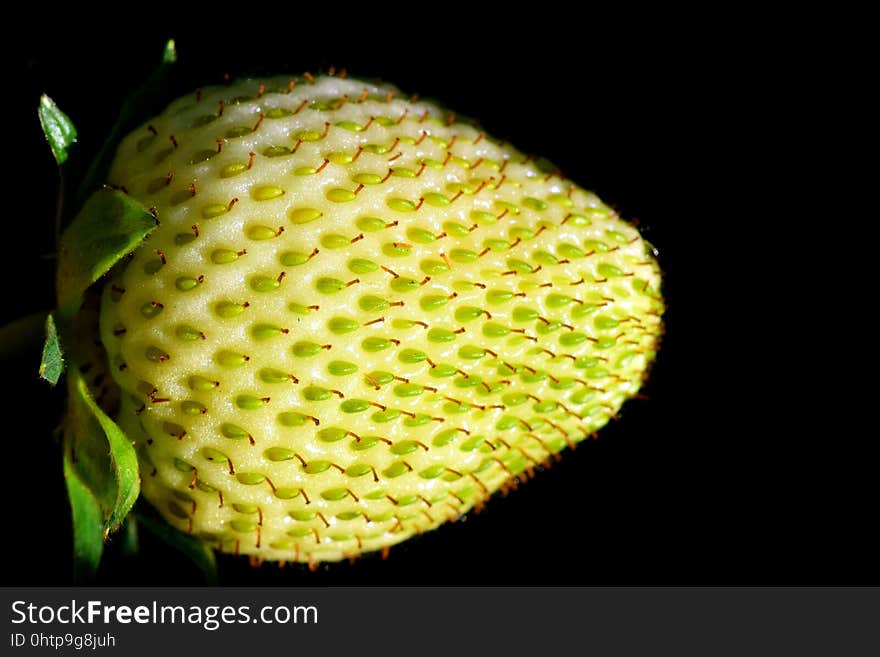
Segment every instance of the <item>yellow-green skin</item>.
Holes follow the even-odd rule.
[[[247,80],[183,97],[121,143],[109,180],[158,213],[160,226],[103,292],[100,328],[114,378],[124,392],[118,422],[136,442],[142,463],[143,493],[173,525],[203,538],[219,549],[271,560],[325,562],[383,548],[460,516],[506,483],[603,426],[636,393],[654,356],[661,328],[658,266],[640,235],[592,194],[429,103],[399,99],[396,91],[349,78]]]

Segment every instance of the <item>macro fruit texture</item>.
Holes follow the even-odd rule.
[[[639,388],[658,347],[662,309],[659,270],[647,243],[596,196],[432,103],[403,99],[396,89],[351,79],[305,76],[233,82],[185,96],[121,142],[108,181],[156,212],[160,225],[103,287],[99,329],[121,397],[117,422],[137,446],[144,494],[170,523],[221,550],[274,560],[325,562],[384,548],[458,517],[567,447],[595,434]]]

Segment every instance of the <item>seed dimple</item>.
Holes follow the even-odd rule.
[[[153,346],[148,346],[145,351],[145,355],[148,360],[158,363],[164,363],[170,359],[170,355],[159,347]]]
[[[164,308],[163,304],[157,301],[152,301],[143,305],[140,310],[141,314],[146,318],[152,318],[156,316],[161,313]]]

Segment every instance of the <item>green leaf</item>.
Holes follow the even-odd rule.
[[[100,504],[75,468],[72,456],[67,444],[65,444],[63,463],[65,480],[72,515],[74,560],[74,580],[80,583],[94,578],[100,562],[103,550],[103,518]]]
[[[79,308],[86,289],[108,271],[118,261],[136,248],[149,233],[157,227],[157,221],[147,209],[123,193],[105,188],[92,195],[74,220],[61,236],[58,259],[57,288],[60,320],[70,319]]]
[[[75,127],[69,118],[61,111],[50,97],[45,94],[41,96],[38,113],[43,132],[47,140],[58,165],[62,165],[67,159],[71,148],[77,139],[77,133]]]
[[[201,572],[207,584],[212,585],[217,584],[217,571],[214,553],[204,542],[193,536],[178,530],[161,519],[139,512],[137,516],[142,526],[146,528],[170,547],[180,552],[190,560]]]
[[[0,327],[0,360],[12,360],[30,352],[37,353],[40,348],[46,322],[47,313],[43,311],[14,320]]]
[[[109,456],[115,479],[116,493],[112,503],[105,511],[104,536],[116,530],[127,516],[139,494],[140,486],[139,467],[136,453],[132,443],[115,422],[107,416],[92,398],[84,378],[76,367],[71,367],[69,375],[71,382],[70,386],[71,404],[80,404],[86,408],[91,415],[98,423],[106,440],[105,445],[109,445]],[[93,438],[100,438],[92,432]]]
[[[101,185],[107,181],[107,175],[118,145],[122,138],[142,123],[158,113],[168,101],[167,94],[177,56],[174,40],[169,40],[164,47],[160,66],[145,82],[128,97],[118,113],[118,117],[102,147],[91,164],[79,188],[77,197],[78,205],[82,205],[89,196]]]
[[[40,376],[54,386],[58,382],[64,367],[63,355],[53,315],[50,313],[45,318],[45,342],[43,347],[41,363],[39,369]]]

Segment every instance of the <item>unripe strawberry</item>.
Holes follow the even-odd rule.
[[[144,494],[173,525],[202,537],[220,550],[275,560],[324,561],[381,549],[458,517],[496,490],[601,428],[638,389],[655,354],[661,328],[658,266],[638,232],[589,192],[434,105],[399,98],[395,89],[350,79],[310,77],[239,81],[179,99],[121,143],[109,180],[155,212],[161,224],[103,291],[100,330],[114,378],[123,391],[118,423],[139,446]]]

